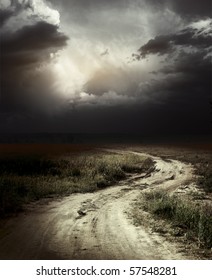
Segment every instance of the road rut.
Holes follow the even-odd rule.
[[[130,210],[130,204],[135,201],[139,194],[143,191],[154,188],[167,189],[167,191],[173,191],[182,186],[192,178],[192,166],[176,160],[164,160],[158,157],[149,156],[155,161],[155,170],[148,176],[139,176],[139,174],[134,175],[126,180],[119,183],[115,186],[94,193],[78,194],[73,194],[68,197],[49,202],[44,200],[25,213],[23,213],[7,221],[3,228],[4,235],[0,239],[0,259],[143,259],[185,259],[190,257],[181,254],[176,244],[169,242],[163,237],[156,233],[151,233],[143,227],[138,227],[134,226],[128,214]]]

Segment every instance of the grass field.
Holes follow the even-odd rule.
[[[50,198],[64,196],[73,193],[81,193],[97,191],[108,186],[112,186],[117,182],[126,178],[132,173],[146,172],[155,164],[148,158],[132,154],[117,154],[109,152],[103,152],[91,146],[75,145],[38,145],[34,144],[20,145],[6,145],[0,145],[1,158],[0,156],[0,217],[6,217],[11,214],[21,211],[26,203],[40,199],[50,197]],[[192,193],[184,197],[176,195],[172,196],[162,191],[152,191],[148,193],[143,193],[134,206],[134,219],[138,225],[143,223],[143,216],[139,214],[144,211],[148,212],[157,220],[167,221],[174,228],[173,232],[185,236],[189,240],[196,243],[199,247],[209,249],[212,247],[212,208],[211,204],[212,182],[212,160],[211,153],[177,149],[164,149],[160,148],[143,148],[139,151],[142,151],[166,158],[172,158],[192,164],[194,166],[196,177],[196,183],[203,194],[202,196]]]
[[[156,217],[162,219],[166,219],[171,222],[179,234],[179,230],[181,230],[181,234],[186,234],[186,237],[198,243],[200,247],[204,247],[210,249],[212,246],[212,207],[207,203],[197,203],[196,201],[192,201],[190,197],[180,197],[176,195],[170,195],[163,191],[156,191],[158,190],[147,193],[144,193],[142,208],[152,214]]]
[[[82,151],[84,153],[58,154],[55,156],[41,155],[37,153],[33,155],[27,154],[18,154],[7,156],[5,155],[0,158],[0,216],[4,216],[16,212],[20,211],[25,203],[42,198],[66,195],[73,193],[77,193],[92,192],[114,184],[118,181],[124,179],[131,173],[146,171],[152,163],[144,157],[131,154],[123,155],[97,151],[89,152]]]
[[[176,159],[193,165],[195,177],[194,182],[197,187],[197,192],[191,192],[184,195],[178,195],[177,193],[173,195],[161,190],[153,190],[146,193],[142,193],[140,197],[134,206],[133,215],[134,220],[137,225],[144,225],[144,217],[141,213],[144,211],[151,214],[153,218],[152,227],[162,232],[166,231],[164,221],[168,222],[171,227],[170,233],[174,236],[182,236],[188,243],[195,244],[198,248],[202,248],[210,251],[212,247],[212,155],[211,151],[180,148],[176,148],[164,149],[160,147],[149,149],[153,155],[162,156],[160,157],[167,159]]]

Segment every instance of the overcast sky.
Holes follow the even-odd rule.
[[[1,0],[0,7],[1,63],[0,122],[0,132],[113,132],[156,134],[208,133],[212,132],[210,101],[212,97],[212,67],[211,63],[212,47],[212,11],[211,0],[109,0]]]

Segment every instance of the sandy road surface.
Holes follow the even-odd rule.
[[[156,167],[149,177],[143,178],[138,174],[125,181],[120,182],[117,186],[111,187],[94,193],[82,194],[75,194],[65,198],[47,203],[40,203],[29,211],[9,220],[2,229],[3,234],[0,235],[0,259],[184,259],[189,258],[180,253],[176,244],[168,242],[162,237],[155,233],[151,233],[142,227],[135,227],[127,215],[130,205],[142,191],[146,191],[150,188],[165,188],[170,191],[173,191],[184,184],[192,177],[192,167],[176,160],[170,160],[166,161],[156,157],[152,157],[156,163]]]

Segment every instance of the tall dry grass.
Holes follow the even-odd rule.
[[[147,211],[160,218],[169,220],[173,225],[178,227],[184,230],[188,238],[196,239],[197,242],[203,247],[208,248],[212,248],[212,209],[211,205],[207,203],[203,203],[199,204],[192,200],[187,198],[179,197],[176,195],[171,196],[164,191],[152,191],[143,195],[143,209]]]
[[[103,153],[92,154],[61,156],[51,158],[36,156],[9,157],[0,159],[0,217],[9,213],[20,211],[24,203],[46,197],[59,196],[79,192],[92,192],[114,184],[118,181],[126,178],[129,173],[147,170],[153,163],[138,155],[128,154],[124,155]]]

